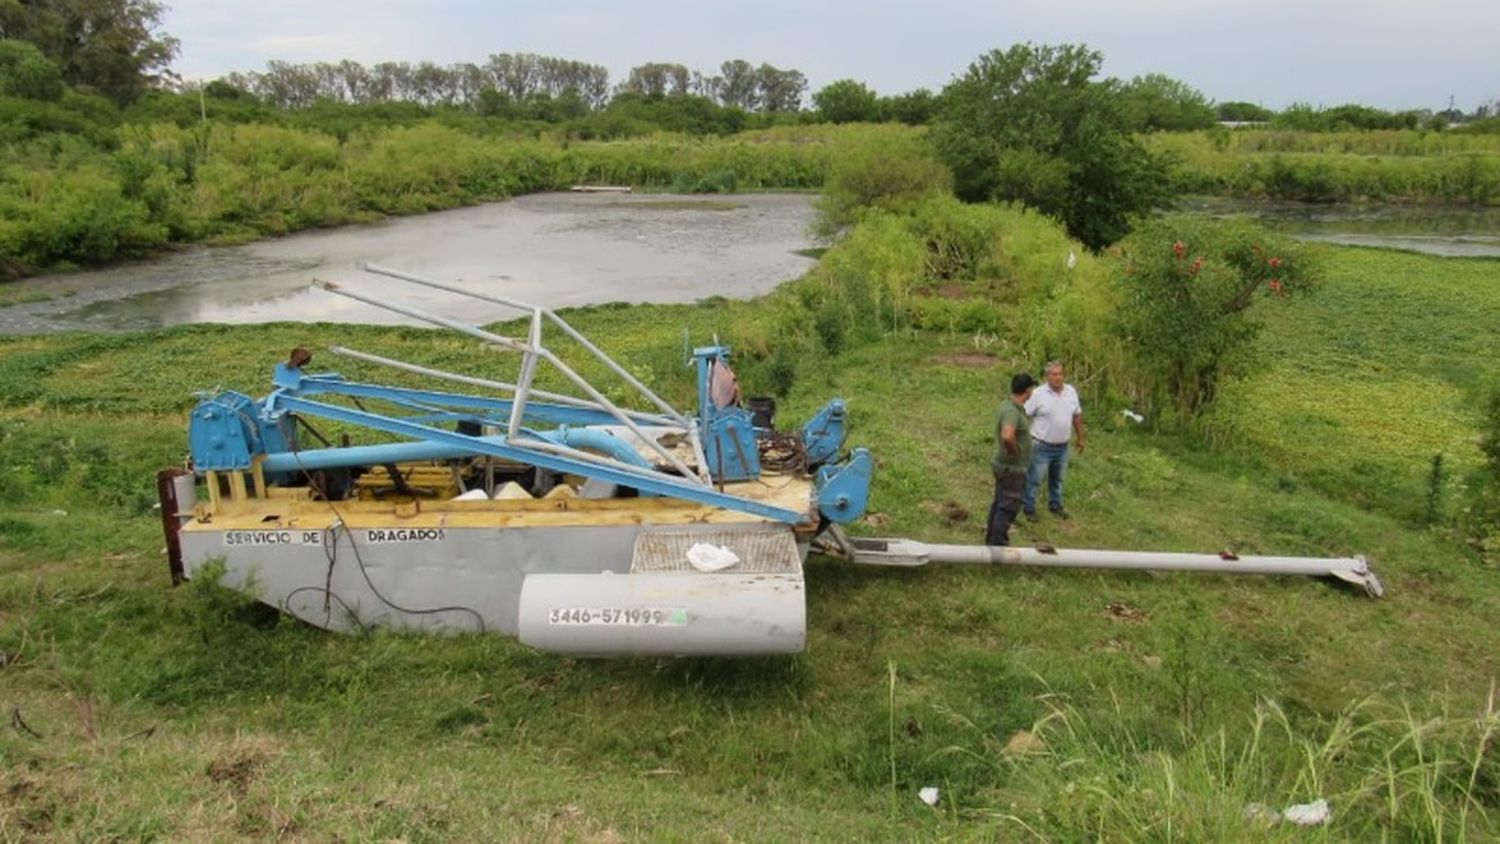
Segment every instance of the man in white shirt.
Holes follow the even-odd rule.
[[[1035,522],[1037,493],[1044,473],[1048,476],[1049,509],[1057,518],[1066,519],[1070,517],[1063,505],[1062,488],[1068,462],[1070,440],[1076,435],[1078,453],[1083,454],[1085,447],[1085,431],[1080,400],[1075,389],[1064,382],[1064,366],[1056,360],[1047,362],[1045,373],[1046,386],[1035,390],[1025,405],[1025,411],[1032,418],[1031,435],[1034,441],[1031,461],[1022,506],[1027,517]]]

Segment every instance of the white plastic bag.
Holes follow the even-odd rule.
[[[734,566],[740,561],[735,553],[724,547],[701,542],[693,545],[687,552],[687,559],[694,568],[702,572],[715,572]]]
[[[1285,821],[1299,826],[1315,826],[1320,825],[1328,821],[1331,815],[1328,803],[1325,799],[1320,799],[1308,804],[1300,804],[1287,807],[1282,814]]]

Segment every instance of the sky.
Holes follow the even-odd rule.
[[[1215,101],[1249,101],[1278,110],[1298,101],[1327,107],[1351,102],[1391,109],[1456,107],[1465,111],[1500,99],[1500,0],[1046,0],[1021,3],[1010,0],[861,0],[857,2],[673,0],[511,2],[470,0],[367,0],[358,4],[325,0],[170,0],[162,29],[182,42],[174,69],[188,79],[212,78],[236,70],[263,70],[268,61],[384,61],[483,62],[491,53],[535,53],[605,65],[613,83],[623,80],[631,67],[653,61],[677,62],[710,75],[726,60],[735,58],[803,71],[812,92],[837,79],[853,78],[884,94],[942,87],[984,52],[1021,42],[1086,44],[1104,55],[1104,74],[1124,79],[1156,72],[1187,82]]]

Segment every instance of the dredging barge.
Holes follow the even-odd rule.
[[[812,548],[859,563],[908,566],[939,562],[1337,576],[1379,596],[1381,585],[1361,557],[1323,559],[934,545],[903,539],[849,538],[839,528],[865,513],[875,462],[864,448],[845,449],[849,418],[843,401],[834,398],[797,431],[776,432],[769,419],[741,408],[727,348],[716,343],[690,351],[697,378],[698,411],[680,413],[551,310],[518,300],[480,293],[388,268],[360,265],[368,273],[514,308],[529,317],[527,337],[516,339],[324,282],[314,283],[329,292],[467,335],[520,357],[517,379],[507,382],[439,370],[336,345],[329,352],[417,379],[462,384],[478,393],[354,382],[334,373],[310,374],[311,354],[300,348],[274,369],[271,392],[259,401],[232,391],[204,397],[189,417],[190,468],[162,470],[158,480],[172,581],[210,575],[312,625],[345,632],[377,626],[419,631],[503,633],[543,650],[580,655],[753,655],[802,651],[807,627],[803,564]],[[638,410],[613,401],[544,343],[549,330],[623,384]],[[386,443],[336,446],[314,428],[312,419],[379,433]],[[532,385],[542,366],[551,367],[578,391],[574,395],[539,390]]]

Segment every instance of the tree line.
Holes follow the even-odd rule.
[[[235,72],[206,84],[181,81],[170,70],[179,41],[160,30],[165,7],[157,0],[0,0],[0,96],[56,101],[60,96],[41,60],[56,68],[55,78],[69,88],[126,106],[152,90],[204,93],[223,99],[249,98],[281,110],[306,109],[320,103],[363,105],[402,103],[466,109],[479,115],[562,122],[605,109],[621,98],[627,103],[693,97],[701,104],[670,109],[674,131],[684,124],[717,133],[745,124],[741,119],[704,120],[703,104],[767,115],[797,115],[805,121],[930,123],[938,96],[925,89],[883,97],[855,79],[839,79],[811,94],[812,110],[804,108],[809,83],[801,71],[738,59],[723,62],[714,74],[671,62],[650,62],[631,68],[625,79],[612,87],[607,68],[587,62],[528,53],[496,53],[482,63],[382,62],[367,66],[350,60],[301,64],[272,60],[264,72]],[[1483,129],[1500,122],[1500,101],[1481,104],[1471,114],[1455,108],[1389,111],[1353,104],[1325,108],[1299,103],[1277,112],[1247,101],[1216,103],[1186,83],[1160,74],[1146,74],[1114,86],[1128,127],[1137,132],[1209,129],[1219,122],[1267,124],[1274,128],[1305,131],[1442,128],[1477,121]]]
[[[367,66],[350,60],[305,64],[271,61],[264,72],[234,72],[210,84],[221,96],[227,87],[253,96],[277,108],[293,109],[310,107],[320,101],[360,104],[406,101],[431,106],[460,106],[491,113],[505,104],[527,102],[542,98],[574,102],[586,109],[602,109],[615,97],[632,94],[646,97],[699,96],[722,106],[753,112],[789,113],[801,110],[808,82],[800,71],[735,59],[721,63],[718,74],[706,74],[678,63],[654,62],[632,67],[624,81],[611,88],[608,68],[586,62],[528,53],[500,53],[489,56],[486,62],[439,65],[432,62],[382,62]]]

